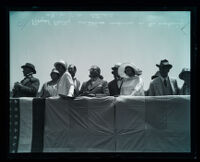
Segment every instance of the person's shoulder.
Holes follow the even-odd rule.
[[[151,84],[158,84],[156,83],[160,82],[160,77],[157,77],[153,79],[150,83]]]
[[[108,83],[109,85],[114,83],[115,82],[117,81],[114,79],[109,82]]]
[[[39,79],[35,77],[31,76],[33,77],[30,77],[30,79],[32,82],[39,81]]]

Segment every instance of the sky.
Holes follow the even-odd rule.
[[[111,11],[23,11],[10,11],[10,89],[12,89],[15,82],[20,81],[24,78],[22,71],[21,66],[28,62],[34,64],[37,72],[34,76],[40,80],[40,89],[45,82],[50,80],[50,73],[56,61],[65,60],[68,65],[72,64],[76,65],[77,69],[76,77],[80,80],[81,84],[85,81],[89,80],[89,69],[91,65],[96,65],[100,67],[101,73],[106,81],[110,82],[113,78],[111,71],[111,67],[116,63],[130,62],[134,64],[143,71],[141,77],[144,82],[144,89],[147,90],[151,81],[151,77],[159,68],[155,66],[163,59],[167,59],[173,66],[169,73],[169,76],[177,79],[179,88],[184,83],[178,77],[183,67],[190,68],[190,11]]]

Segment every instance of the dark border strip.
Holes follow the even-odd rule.
[[[10,122],[9,127],[9,152],[12,153],[17,153],[18,151],[19,138],[20,122],[20,109],[19,105],[20,100],[18,99],[10,99],[10,105],[9,120],[9,124]]]
[[[32,125],[33,123],[32,132],[32,143],[31,152],[43,152],[43,148],[44,134],[44,123],[45,107],[45,99],[37,98],[33,98],[32,107],[33,105],[32,109],[33,113],[32,114],[33,118],[32,118],[33,120]]]

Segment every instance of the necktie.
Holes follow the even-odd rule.
[[[167,86],[167,81],[168,80],[164,79],[164,84],[166,88]]]

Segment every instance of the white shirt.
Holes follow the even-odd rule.
[[[124,78],[123,81],[120,93],[120,95],[124,95],[139,96],[144,96],[143,84],[144,86],[142,79],[138,76],[133,76],[135,77]]]
[[[62,76],[58,82],[58,96],[59,94],[71,97],[75,96],[74,95],[74,85],[73,80],[69,72],[66,71]]]

